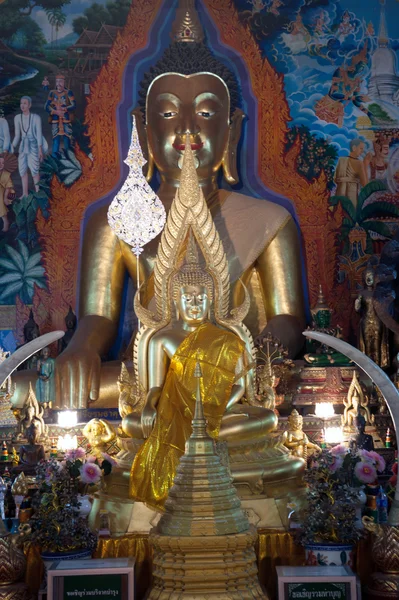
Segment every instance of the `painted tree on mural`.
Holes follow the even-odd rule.
[[[387,239],[391,239],[392,235],[391,229],[388,226],[388,222],[397,220],[399,217],[399,208],[393,204],[385,201],[380,201],[368,202],[373,193],[387,190],[387,186],[381,181],[373,180],[364,187],[359,194],[356,208],[348,197],[344,196],[332,196],[330,199],[331,206],[336,206],[340,203],[345,213],[340,233],[340,238],[343,244],[342,254],[347,254],[350,248],[349,237],[350,231],[356,226],[360,227],[367,232],[367,242],[366,249],[367,253],[372,253],[372,242],[370,234],[374,233]]]
[[[11,39],[17,30],[24,27],[25,18],[26,19],[30,17],[34,8],[41,8],[45,11],[59,9],[70,3],[71,0],[5,0],[0,6],[0,38],[6,41]]]
[[[131,4],[131,0],[116,0],[112,2],[107,2],[105,6],[96,2],[95,2],[85,9],[84,15],[76,18],[73,22],[73,28],[76,33],[81,34],[84,29],[89,29],[97,32],[103,24],[111,25],[120,27],[125,25]]]

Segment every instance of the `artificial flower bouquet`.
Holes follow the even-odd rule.
[[[79,515],[79,493],[87,493],[87,489],[100,483],[103,476],[111,473],[114,460],[106,454],[101,462],[96,457],[86,456],[84,449],[79,449],[66,451],[64,462],[60,462],[53,458],[41,461],[37,468],[36,477],[38,488],[33,500],[34,513],[29,522],[31,529],[31,540],[39,546],[43,552],[64,552],[83,549],[95,550],[98,537],[90,530],[86,519]]]
[[[378,453],[362,450],[352,451],[342,445],[329,450],[322,450],[311,462],[310,467],[306,472],[304,477],[308,487],[307,494],[307,506],[301,519],[301,528],[298,532],[298,541],[304,545],[317,543],[340,544],[355,544],[363,534],[362,529],[357,526],[356,509],[359,504],[359,492],[365,484],[372,484],[377,482],[379,472],[385,471],[385,461]]]

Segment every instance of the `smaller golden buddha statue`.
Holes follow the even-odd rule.
[[[114,429],[106,420],[94,418],[89,421],[82,430],[83,435],[87,438],[90,446],[90,453],[100,459],[104,458],[102,453],[106,452],[107,446],[116,436]]]
[[[344,402],[345,408],[342,417],[342,425],[346,431],[354,431],[355,429],[356,418],[361,414],[365,419],[367,424],[372,423],[372,417],[368,405],[368,398],[365,396],[360,384],[356,370],[353,374],[352,381],[348,391],[347,399]]]
[[[303,418],[295,408],[288,417],[288,430],[284,432],[282,437],[283,443],[290,451],[293,455],[303,459],[306,461],[309,456],[320,451],[321,449],[318,445],[311,442],[303,430]]]
[[[16,417],[18,422],[17,426],[16,439],[27,439],[27,432],[33,423],[37,431],[37,435],[38,439],[45,440],[47,439],[48,431],[48,427],[44,422],[43,415],[44,411],[44,407],[40,405],[36,397],[31,384],[29,385],[29,393],[21,409],[15,409],[13,412]]]

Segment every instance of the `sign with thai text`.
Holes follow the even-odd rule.
[[[307,567],[283,567],[277,567],[278,583],[278,600],[356,600],[357,594],[357,586],[356,577],[349,567],[343,566]]]
[[[99,559],[60,561],[53,563],[48,572],[48,579],[47,600],[92,600],[96,599],[107,600],[134,600],[134,560],[122,558],[123,559]]]

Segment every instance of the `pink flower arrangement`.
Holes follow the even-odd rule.
[[[86,484],[95,484],[99,482],[102,476],[102,472],[100,467],[94,462],[86,462],[79,468],[82,482]]]
[[[361,460],[356,464],[354,469],[354,473],[358,480],[365,484],[370,483],[374,483],[377,479],[377,470],[371,462]]]
[[[333,472],[334,472],[341,468],[343,464],[344,459],[342,455],[336,454],[338,455],[333,455],[333,461],[329,466],[330,470]]]
[[[116,460],[113,457],[106,453],[102,453],[103,458],[107,461],[114,467],[118,466],[118,464]]]
[[[348,448],[342,444],[339,444],[331,449],[330,452],[333,456],[343,456],[347,454],[348,452]]]
[[[92,455],[88,455],[86,458],[86,462],[91,463],[95,463],[97,459],[96,456]]]
[[[70,449],[66,451],[65,455],[65,459],[71,461],[72,461],[84,458],[86,453],[85,452],[84,448],[80,447],[79,447],[75,449]]]
[[[376,452],[374,451],[368,451],[362,450],[360,455],[361,459],[367,462],[369,462],[373,464],[377,470],[380,473],[384,471],[386,467],[386,464],[384,458]]]

